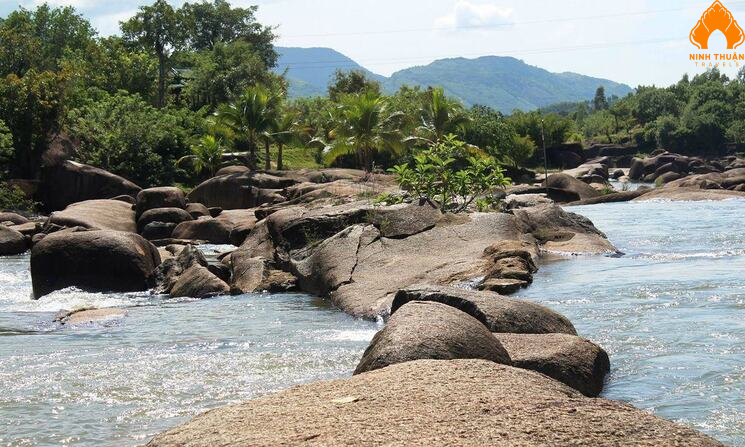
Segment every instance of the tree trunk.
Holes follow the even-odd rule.
[[[165,92],[166,72],[165,55],[163,51],[159,51],[158,54],[159,71],[158,86],[158,102],[157,104],[158,108],[163,108],[165,104]]]
[[[270,153],[270,143],[268,139],[265,142],[265,170],[270,170],[271,168]]]
[[[277,168],[277,170],[282,170],[283,168],[283,144],[278,142]]]

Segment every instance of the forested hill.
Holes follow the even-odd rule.
[[[326,48],[292,48],[276,47],[280,57],[276,72],[283,73],[287,68],[287,76],[290,81],[290,95],[294,97],[324,95],[333,73],[338,69],[347,70],[363,70],[371,78],[382,82],[384,92],[393,93],[402,85],[442,86],[448,95],[456,97],[467,105],[482,104],[509,114],[513,109],[532,110],[554,103],[591,99],[599,86],[604,86],[608,96],[616,95],[621,97],[632,91],[629,86],[608,80],[571,73],[554,73],[527,64],[515,58],[490,56],[473,59],[458,58],[438,60],[428,65],[409,68],[396,72],[389,78],[374,74],[339,52]]]

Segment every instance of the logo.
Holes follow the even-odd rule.
[[[735,49],[745,41],[745,34],[732,15],[729,10],[725,8],[719,0],[716,0],[704,13],[689,35],[689,40],[699,49],[708,49],[708,41],[713,32],[718,30],[722,32],[727,40],[727,49]]]

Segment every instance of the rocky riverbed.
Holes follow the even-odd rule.
[[[278,292],[301,291],[325,298],[352,317],[388,321],[366,349],[352,379],[305,386],[240,406],[217,410],[153,439],[151,445],[183,445],[308,443],[335,444],[344,439],[358,444],[377,444],[381,441],[409,444],[425,439],[513,445],[542,441],[551,445],[595,445],[600,441],[630,445],[720,445],[705,435],[654,417],[632,407],[595,397],[601,392],[612,361],[602,347],[583,338],[568,318],[546,307],[504,296],[529,287],[546,256],[584,255],[589,256],[618,255],[618,249],[587,219],[545,200],[518,205],[504,212],[444,214],[425,203],[372,204],[370,193],[397,192],[390,178],[347,170],[228,173],[207,181],[187,196],[174,187],[152,188],[133,193],[115,190],[127,182],[112,180],[111,198],[96,198],[70,204],[24,235],[9,217],[7,240],[31,246],[31,274],[35,299],[44,300],[49,293],[72,286],[88,292],[116,291],[123,294],[154,289],[172,298],[202,298],[267,291]],[[567,202],[597,198],[596,189],[569,175],[556,175],[548,178],[549,197]],[[387,421],[408,414],[421,415],[405,429],[369,431],[375,413]],[[342,427],[309,426],[310,407],[345,423]],[[59,316],[59,323],[113,317],[107,312],[89,310]],[[238,246],[207,257],[196,246],[206,242]],[[457,415],[461,429],[453,432],[453,419],[437,417],[444,408],[463,408]],[[359,396],[374,383],[387,389]],[[456,387],[462,393],[445,394],[437,390]],[[512,193],[530,194],[530,186]]]

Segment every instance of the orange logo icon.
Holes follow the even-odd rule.
[[[699,49],[708,49],[708,41],[712,33],[717,30],[721,31],[727,39],[727,49],[735,49],[745,41],[745,34],[732,15],[722,4],[719,0],[716,0],[704,13],[701,18],[691,32],[689,38],[691,42]]]

